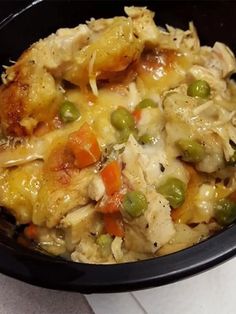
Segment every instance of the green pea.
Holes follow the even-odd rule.
[[[151,144],[155,143],[155,138],[152,136],[148,134],[143,134],[145,135],[140,136],[139,141],[139,143],[143,145],[146,144]]]
[[[134,119],[132,115],[127,109],[122,107],[118,107],[116,110],[111,113],[111,123],[116,129],[120,131],[126,129],[133,129],[135,125]]]
[[[119,143],[123,143],[127,142],[129,137],[132,132],[133,131],[127,128],[126,128],[122,130],[121,130],[119,135],[119,139],[120,139]]]
[[[176,208],[180,206],[184,203],[185,197],[185,192],[186,188],[184,183],[180,180],[174,177],[170,177],[161,185],[157,188],[157,191],[161,194],[169,201],[170,205],[172,208]]]
[[[107,257],[111,252],[111,246],[113,239],[109,234],[101,234],[101,235],[97,237],[96,242],[99,246],[101,248],[100,252],[103,257]]]
[[[138,136],[137,129],[130,129],[126,128],[122,130],[119,133],[119,143],[123,143],[127,142],[130,135],[132,134],[136,140],[138,140]]]
[[[148,203],[146,197],[142,192],[138,191],[129,191],[131,192],[127,192],[124,198],[123,203],[123,207],[125,211],[126,212],[132,217],[138,217],[144,213],[147,209],[148,207]]]
[[[61,118],[63,122],[72,122],[78,119],[80,115],[79,111],[73,103],[69,101],[64,101],[61,105],[59,109],[59,113]]]
[[[187,90],[187,95],[193,97],[197,97],[205,99],[209,97],[210,93],[210,89],[211,91],[209,84],[204,80],[197,80],[190,85],[189,86]]]
[[[228,225],[232,223],[236,218],[236,203],[228,199],[220,199],[215,205],[215,218],[217,222],[221,225]]]
[[[110,247],[111,243],[112,243],[113,239],[109,234],[102,234],[96,239],[96,243],[101,247],[105,248]]]
[[[138,104],[135,108],[136,109],[143,109],[149,107],[153,108],[157,108],[157,104],[151,99],[145,98],[147,99],[144,99],[140,102]]]
[[[205,152],[203,146],[195,140],[189,139],[181,139],[176,143],[178,148],[180,149],[182,158],[183,161],[196,163],[201,161],[204,157],[205,156]]]

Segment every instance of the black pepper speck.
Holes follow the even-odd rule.
[[[165,171],[165,168],[161,162],[160,164],[160,171],[163,172]]]

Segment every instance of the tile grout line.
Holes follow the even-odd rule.
[[[130,294],[132,297],[142,310],[144,314],[148,314],[148,313],[137,297],[132,293],[134,292],[130,292]]]
[[[86,295],[82,294],[82,296],[84,299],[86,303],[86,305],[87,305],[89,309],[91,314],[96,314],[93,308],[87,298]]]

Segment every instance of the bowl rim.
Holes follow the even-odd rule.
[[[0,234],[0,252],[2,257],[0,260],[0,272],[14,278],[34,285],[52,289],[61,290],[75,291],[83,293],[102,293],[119,292],[142,289],[160,286],[166,284],[194,275],[217,265],[231,258],[236,255],[236,225],[233,225],[211,237],[189,248],[167,255],[141,261],[120,264],[106,265],[85,264],[68,261],[42,254],[23,247],[18,244],[12,239]],[[46,1],[44,0],[36,0],[26,6],[22,9],[7,16],[4,20],[0,22],[0,30],[7,26],[9,23],[23,13]]]
[[[236,225],[232,225],[227,229],[193,246],[171,254],[146,260],[110,265],[78,263],[55,257],[48,256],[21,246],[11,239],[3,235],[0,235],[0,249],[1,255],[5,258],[0,259],[0,272],[9,276],[34,285],[52,289],[61,290],[75,291],[83,293],[103,293],[120,292],[150,288],[168,284],[194,275],[209,269],[235,256],[236,252]],[[41,271],[50,270],[51,276],[47,271],[45,273]]]

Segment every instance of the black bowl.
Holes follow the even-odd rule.
[[[14,239],[0,233],[0,271],[5,274],[29,283],[48,288],[76,291],[84,293],[113,292],[126,291],[158,286],[182,279],[208,269],[236,255],[236,225],[233,225],[220,233],[192,247],[170,255],[144,261],[114,265],[94,265],[74,263],[57,258],[49,257],[20,246]],[[0,40],[1,44],[0,57],[0,64],[7,64],[9,59],[15,60],[23,50],[36,40],[46,36],[60,27],[72,27],[92,17],[110,17],[123,14],[123,5],[145,5],[157,12],[156,19],[159,25],[171,24],[176,27],[186,28],[189,20],[193,20],[198,29],[202,44],[213,44],[216,40],[224,42],[235,50],[235,32],[233,31],[235,23],[236,2],[211,1],[207,2],[151,1],[116,1],[36,1],[31,5],[6,19],[0,25]]]

